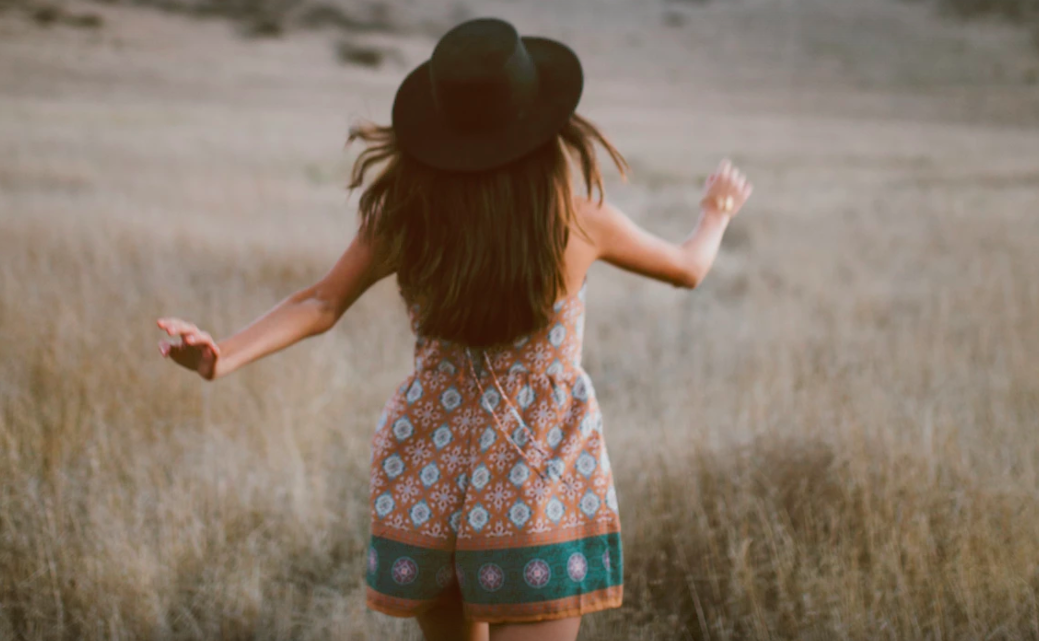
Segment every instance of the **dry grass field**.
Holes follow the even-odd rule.
[[[998,24],[945,22],[924,4],[879,0],[718,0],[712,3],[595,0],[525,3],[471,2],[470,12],[510,17],[525,31],[565,38],[583,56],[588,76],[582,111],[608,131],[636,169],[629,184],[610,179],[609,198],[656,233],[678,239],[693,225],[699,183],[722,155],[731,155],[756,182],[754,201],[733,225],[716,268],[698,291],[684,293],[600,266],[590,275],[585,364],[602,398],[624,525],[626,600],[624,609],[587,617],[581,639],[1039,639],[1039,61],[1026,34]],[[368,446],[380,406],[410,368],[410,340],[403,308],[389,280],[364,297],[335,330],[211,385],[161,361],[154,318],[180,314],[223,336],[325,272],[353,234],[353,207],[342,187],[353,150],[342,151],[347,127],[356,117],[385,121],[396,84],[433,46],[428,30],[364,34],[365,41],[397,52],[377,68],[340,65],[320,33],[266,40],[242,40],[227,24],[93,3],[102,29],[40,28],[12,12],[0,12],[0,639],[418,639],[414,625],[365,611],[363,601]],[[394,5],[401,14],[418,10],[414,0]]]

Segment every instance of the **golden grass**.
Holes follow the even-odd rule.
[[[380,287],[348,318],[349,327],[214,386],[205,385],[162,366],[152,352],[150,318],[170,306],[187,306],[228,326],[320,274],[321,261],[271,251],[259,262],[257,250],[220,256],[178,242],[154,248],[135,236],[73,223],[61,240],[40,223],[6,224],[1,249],[5,258],[0,299],[3,466],[0,633],[25,638],[379,638],[397,623],[362,612],[361,562],[366,530],[365,462],[370,420],[406,362],[406,332],[399,321],[383,328],[384,306],[394,305],[392,288]],[[1021,272],[1002,274],[1019,316],[991,306],[992,292],[968,287],[960,304],[924,305],[917,320],[853,349],[841,329],[766,349],[753,345],[691,403],[714,406],[758,432],[741,444],[711,445],[703,435],[645,429],[658,441],[618,448],[615,458],[624,514],[628,595],[625,610],[589,619],[588,638],[997,638],[1027,638],[1038,634],[1039,552],[1034,431],[1039,392],[1033,369],[1039,338],[1032,325],[1039,308],[1034,285]],[[668,411],[639,399],[660,383],[648,369],[603,400],[614,413],[613,430],[635,431],[638,420],[661,420]],[[613,329],[611,317],[592,317],[592,332],[638,332],[637,326]],[[706,357],[687,364],[692,371],[718,368]],[[934,391],[918,396],[916,384]]]
[[[647,81],[621,98],[591,93],[591,111],[636,163],[631,186],[610,185],[611,196],[654,231],[676,238],[688,230],[698,174],[731,147],[756,181],[756,201],[733,226],[718,264],[701,290],[687,295],[597,266],[590,277],[586,361],[603,405],[624,524],[626,600],[623,609],[586,618],[582,639],[1023,639],[1039,637],[1039,369],[1038,134],[987,122],[962,123],[962,104],[942,111],[945,95],[893,93],[843,115],[856,96],[847,85],[821,90],[814,113],[778,110],[784,100],[767,87],[745,102],[765,101],[771,111],[734,113],[721,97],[691,112],[679,90]],[[205,384],[160,361],[153,318],[181,313],[222,336],[323,273],[345,245],[352,222],[336,182],[343,169],[335,133],[346,130],[341,108],[386,102],[388,79],[351,70],[349,100],[335,92],[340,71],[314,43],[238,44],[209,26],[179,50],[184,57],[219,50],[236,74],[192,76],[166,58],[190,27],[112,10],[105,21],[149,20],[148,38],[127,41],[134,58],[119,58],[77,35],[43,44],[15,29],[0,50],[27,70],[7,84],[0,109],[0,274],[0,639],[417,639],[414,626],[364,610],[362,554],[366,544],[368,443],[380,406],[410,366],[410,340],[402,308],[389,281],[366,295],[334,331],[214,384]],[[932,115],[929,123],[894,119],[888,105],[902,102]],[[67,81],[61,95],[34,83],[49,74]],[[696,153],[674,131],[697,126]],[[292,64],[320,60],[301,78]],[[1001,104],[992,113],[1018,113],[1015,104]]]

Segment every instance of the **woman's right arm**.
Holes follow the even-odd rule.
[[[296,292],[249,325],[230,337],[218,343],[194,325],[176,318],[166,318],[158,320],[158,326],[172,336],[182,338],[180,343],[161,342],[160,351],[164,356],[210,380],[226,375],[249,363],[285,348],[307,337],[327,331],[368,288],[392,272],[378,256],[376,250],[358,234],[324,279],[311,286]]]
[[[732,216],[736,214],[750,196],[752,188],[743,175],[727,161],[723,162],[708,180],[702,200],[699,220],[691,235],[683,242],[679,244],[663,240],[643,229],[620,211],[607,203],[600,205],[588,202],[581,221],[595,248],[597,258],[626,270],[680,287],[695,288],[708,273],[717,255],[724,232]],[[731,210],[723,206],[727,198],[731,198]]]

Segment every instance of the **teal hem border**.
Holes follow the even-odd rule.
[[[529,603],[569,598],[623,584],[623,560],[620,533],[611,533],[560,543],[526,547],[491,550],[461,550],[456,552],[456,566],[459,571],[463,597],[466,602],[478,604]]]
[[[620,532],[558,543],[515,548],[475,550],[438,550],[407,544],[376,536],[371,536],[368,554],[367,585],[377,592],[393,597],[418,601],[434,600],[457,581],[466,602],[483,605],[534,603],[574,597],[621,585],[623,577],[623,559]]]

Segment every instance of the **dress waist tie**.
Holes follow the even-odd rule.
[[[527,425],[500,384],[494,371],[486,352],[480,350],[482,358],[482,367],[489,372],[494,386],[500,397],[506,404],[524,432],[527,439],[535,451],[536,456],[532,457],[512,438],[502,421],[498,417],[493,407],[484,400],[484,389],[476,372],[470,350],[466,347],[466,356],[469,370],[481,393],[481,406],[490,413],[500,433],[525,462],[544,480],[549,480],[543,468],[544,463],[548,458],[548,454],[537,440],[533,432]]]

